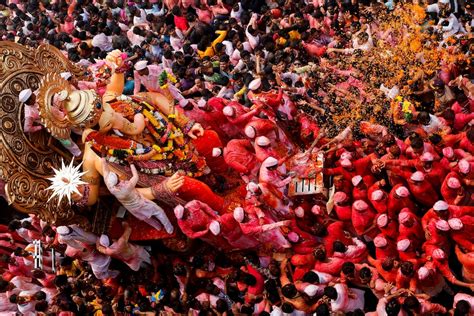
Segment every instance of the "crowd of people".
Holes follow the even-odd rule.
[[[473,48],[474,4],[469,0],[440,0],[434,3],[360,0],[147,0],[125,1],[55,0],[1,0],[0,5],[0,35],[2,39],[33,47],[46,43],[60,49],[69,60],[87,69],[85,77],[77,78],[68,72],[60,75],[78,89],[93,89],[103,95],[108,80],[100,71],[109,53],[119,50],[124,57],[125,95],[135,95],[143,91],[159,92],[174,100],[178,112],[218,135],[223,145],[212,149],[213,158],[223,157],[225,164],[202,177],[214,191],[223,193],[244,186],[245,202],[227,207],[227,213],[197,200],[175,206],[173,221],[159,217],[166,230],[197,241],[183,253],[165,249],[162,244],[130,243],[131,226],[124,220],[123,233],[117,241],[88,232],[75,225],[54,227],[34,216],[0,226],[0,315],[126,315],[131,314],[256,315],[474,315],[474,237],[471,230],[474,224],[474,69]],[[18,100],[25,104],[25,133],[40,130],[34,92],[28,89],[21,92]],[[319,194],[293,195],[287,187],[293,179],[311,179],[322,189]],[[81,156],[81,141],[75,137],[62,144],[75,155]],[[108,177],[104,183],[116,185],[119,180]],[[38,240],[44,253],[38,255]]]

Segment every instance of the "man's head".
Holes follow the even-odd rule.
[[[293,283],[289,283],[282,287],[282,293],[284,297],[289,298],[293,298],[297,296],[298,292],[294,284]]]
[[[470,312],[471,306],[469,302],[465,300],[461,300],[457,302],[454,311],[454,315],[457,316],[465,316],[470,315]]]
[[[341,269],[344,274],[349,277],[354,277],[355,275],[355,267],[354,263],[350,262],[346,262],[342,265],[342,269]]]
[[[334,252],[346,253],[347,248],[344,243],[338,240],[337,240],[333,242],[333,248]]]
[[[335,288],[331,286],[326,286],[324,290],[324,295],[333,300],[336,300],[338,296],[338,294]]]
[[[315,284],[320,282],[319,277],[317,273],[313,271],[307,271],[309,272],[305,273],[302,279],[303,282]]]
[[[420,111],[417,117],[419,123],[425,126],[429,125],[431,120],[428,112]]]
[[[397,298],[392,298],[386,305],[385,310],[387,314],[387,316],[397,316],[400,311],[401,307],[399,302]]]
[[[359,274],[360,281],[364,284],[365,284],[369,283],[372,277],[372,273],[370,269],[368,267],[364,267],[360,269]]]
[[[136,71],[137,71],[140,76],[145,76],[149,74],[148,63],[146,60],[142,60],[142,61],[137,62],[134,67]]]

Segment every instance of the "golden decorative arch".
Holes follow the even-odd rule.
[[[49,184],[48,178],[53,174],[52,167],[59,168],[61,163],[61,159],[68,161],[73,158],[68,154],[54,148],[62,148],[44,129],[38,132],[25,134],[23,130],[24,116],[24,107],[18,100],[19,93],[24,89],[29,88],[36,91],[42,78],[48,73],[70,72],[80,78],[84,73],[84,69],[71,63],[57,48],[44,44],[35,49],[27,47],[9,41],[0,41],[0,177],[6,184],[5,189],[10,204],[19,211],[26,213],[33,213],[49,223],[59,225],[63,224],[78,223],[87,226],[87,220],[75,212],[66,202],[59,204],[56,198],[48,202],[51,193],[47,188]]]

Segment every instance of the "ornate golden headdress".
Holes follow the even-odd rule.
[[[54,73],[49,73],[41,80],[38,91],[39,91],[38,98],[39,110],[42,123],[53,136],[60,139],[65,139],[69,138],[71,127],[77,127],[84,128],[91,127],[97,124],[102,113],[103,109],[100,96],[93,90],[74,90],[71,85],[58,74]]]

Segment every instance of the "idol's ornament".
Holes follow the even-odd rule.
[[[74,90],[71,85],[57,73],[48,73],[42,80],[40,84],[38,98],[39,110],[42,123],[51,135],[59,139],[66,139],[70,136],[71,128],[77,127],[82,129],[95,126],[98,122],[103,109],[99,95],[93,90]]]
[[[35,49],[30,48],[14,43],[6,41],[0,41],[0,178],[3,191],[8,202],[18,211],[35,214],[49,223],[54,224],[78,223],[84,226],[90,226],[88,219],[75,211],[65,200],[59,203],[57,198],[50,199],[52,192],[46,189],[50,186],[49,178],[54,175],[53,168],[60,169],[62,160],[70,161],[73,157],[58,139],[70,135],[69,118],[62,117],[65,112],[63,107],[52,108],[53,102],[45,103],[39,100],[42,106],[47,106],[42,111],[45,115],[44,125],[35,125],[39,129],[33,132],[26,132],[24,125],[27,104],[23,102],[25,97],[29,95],[55,97],[55,102],[60,103],[66,101],[60,99],[66,95],[52,93],[66,89],[70,94],[69,86],[61,80],[56,80],[57,75],[44,76],[49,73],[57,74],[67,72],[81,79],[85,70],[69,62],[59,50],[52,46],[42,45]],[[48,87],[40,93],[38,89],[41,81],[47,78],[50,83]],[[47,119],[53,115],[57,118],[54,121],[56,125],[52,125],[52,120]]]

